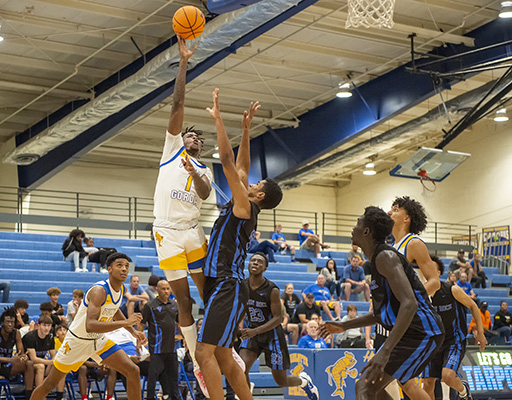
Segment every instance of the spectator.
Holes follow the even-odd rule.
[[[47,316],[51,318],[52,320],[52,334],[53,336],[54,332],[55,327],[61,324],[61,320],[60,320],[59,316],[53,313],[53,308],[50,302],[43,302],[45,303],[41,303],[39,308],[40,308],[41,315]]]
[[[307,324],[307,334],[300,339],[298,343],[298,348],[302,348],[317,349],[327,348],[327,344],[323,339],[318,336],[318,323],[315,321],[309,321]]]
[[[296,309],[295,314],[292,320],[293,323],[299,323],[305,325],[310,321],[313,314],[321,315],[321,309],[315,303],[315,297],[314,293],[307,293],[304,301],[299,304]]]
[[[156,275],[151,275],[148,279],[148,286],[145,290],[148,296],[148,301],[152,301],[156,298],[158,294],[157,289],[157,285],[160,280],[160,277]]]
[[[356,245],[352,244],[351,250],[346,253],[346,263],[347,265],[351,263],[351,261],[354,256],[358,256],[361,261],[360,260],[360,265],[362,266],[364,262],[365,258],[362,252],[359,252],[359,247]]]
[[[84,232],[79,229],[75,229],[70,232],[68,237],[63,244],[62,248],[64,260],[73,262],[75,268],[75,272],[88,272],[87,265],[88,259],[88,255],[85,251],[82,246],[82,240],[85,236]],[[82,264],[82,268],[80,268],[80,260]]]
[[[267,257],[269,262],[276,262],[274,255],[274,253],[278,250],[278,246],[269,241],[265,240],[261,242],[258,242],[262,234],[258,231],[254,231],[251,236],[251,238],[249,242],[249,246],[247,252],[250,253],[263,252]]]
[[[332,297],[336,292],[336,299],[341,301],[340,295],[341,289],[340,282],[340,278],[336,264],[336,263],[333,259],[329,259],[326,264],[324,268],[321,269],[320,273],[325,277],[326,281],[325,285],[329,290]]]
[[[366,348],[366,341],[364,331],[362,327],[358,328],[348,329],[340,334],[336,335],[335,342],[336,346],[342,348]],[[342,318],[341,322],[344,322],[355,319],[357,315],[357,308],[354,304],[347,305],[347,314]]]
[[[64,341],[65,336],[68,331],[67,327],[63,325],[58,325],[55,329],[55,335],[54,339],[55,345],[55,350],[57,353],[59,349]]]
[[[317,235],[315,235],[313,230],[309,228],[309,224],[308,220],[303,220],[302,224],[302,228],[299,232],[298,237],[301,249],[304,249],[309,251],[314,252],[316,257],[319,258],[321,257],[320,253],[320,249],[326,248],[330,247],[327,245],[322,243]]]
[[[285,307],[286,315],[283,321],[283,329],[287,332],[292,332],[292,344],[297,344],[299,333],[299,324],[291,322],[295,311],[296,307],[300,304],[301,300],[298,295],[294,293],[294,287],[292,283],[288,283],[285,287],[285,291],[281,295],[281,301],[284,307]]]
[[[456,272],[449,272],[447,278],[446,282],[450,283],[452,285],[456,284],[458,279],[455,273]]]
[[[358,256],[353,256],[349,266],[345,267],[343,275],[345,296],[345,300],[349,301],[351,293],[359,293],[364,292],[365,297],[366,301],[370,301],[370,289],[368,283],[366,283],[365,275],[364,271],[362,267],[358,265]]]
[[[132,275],[130,281],[130,285],[128,285],[127,289],[123,298],[123,303],[120,309],[128,318],[135,312],[142,312],[143,309],[149,298],[148,294],[139,286],[139,276],[135,275]]]
[[[68,321],[68,325],[70,325],[75,317],[76,314],[82,302],[84,295],[84,293],[82,289],[75,289],[72,294],[72,298],[73,299],[68,302],[67,307],[66,320]]]
[[[500,305],[500,310],[498,310],[494,317],[493,330],[499,332],[500,339],[497,344],[505,344],[505,342],[510,342],[510,338],[512,331],[511,329],[512,325],[512,314],[508,310],[508,304],[506,301],[502,301]]]
[[[467,280],[468,278],[465,272],[460,272],[460,277],[458,281],[457,280],[457,285],[462,288],[467,295],[478,304],[479,302],[477,298],[477,295],[475,294],[471,285]]]
[[[278,250],[283,255],[289,253],[291,257],[291,262],[297,262],[295,259],[295,247],[287,244],[285,236],[282,232],[282,226],[279,224],[275,226],[275,231],[272,236],[272,240],[274,244],[278,246]]]
[[[10,281],[0,280],[0,291],[2,291],[2,303],[9,303],[10,289]]]
[[[27,301],[23,299],[18,299],[20,300],[16,300],[14,304],[14,308],[16,312],[16,324],[15,328],[18,329],[22,328],[29,325],[29,316],[26,311],[29,307],[29,305]]]
[[[100,263],[100,273],[108,273],[105,264],[108,256],[118,251],[114,248],[105,248],[101,247],[101,248],[94,247],[94,238],[84,238],[84,242],[87,246],[83,249],[88,253],[88,258],[89,262],[96,263]]]
[[[481,260],[482,262],[482,257],[479,253],[475,253],[473,259],[469,263],[473,269],[473,275],[471,283],[475,288],[486,288],[486,282],[487,276],[483,270]]]
[[[23,372],[25,384],[25,399],[29,400],[32,392],[34,375],[33,363],[29,360],[24,349],[20,332],[15,327],[17,310],[13,307],[8,307],[0,316],[0,376],[9,380]],[[16,353],[14,353],[14,347],[16,347]]]
[[[498,333],[491,330],[491,318],[490,313],[488,310],[488,303],[484,300],[479,306],[481,318],[484,330],[484,334],[490,344],[495,345],[497,342],[498,337]],[[476,330],[476,325],[473,317],[469,326],[468,331],[474,334],[473,330]]]
[[[315,301],[317,305],[322,307],[331,320],[337,320],[337,321],[341,319],[341,309],[339,301],[333,301],[329,290],[325,286],[325,277],[321,274],[317,275],[317,280],[316,284],[310,285],[303,290],[302,295],[305,301],[307,294],[312,293],[314,294]],[[334,319],[330,310],[330,308],[334,310],[336,315],[336,319]]]
[[[460,276],[461,271],[467,273],[467,278],[468,282],[471,282],[473,274],[473,269],[470,264],[470,263],[465,260],[464,255],[464,250],[460,249],[457,254],[457,256],[452,259],[449,265],[449,270],[457,273],[458,270]]]
[[[64,315],[64,309],[62,305],[58,303],[58,300],[61,293],[60,289],[57,287],[53,287],[47,290],[47,295],[48,295],[50,299],[50,303],[52,307],[52,313],[53,315],[57,315],[60,321],[59,324],[62,324],[67,325],[67,320]]]

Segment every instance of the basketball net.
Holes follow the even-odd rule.
[[[368,28],[374,27],[381,28],[392,28],[394,24],[393,19],[395,0],[348,0],[348,15],[345,28],[362,26]]]
[[[421,171],[417,174],[420,179],[421,185],[422,183],[423,192],[422,194],[424,198],[428,199],[432,198],[434,193],[436,190],[436,185],[435,181],[430,178],[425,170],[419,170]]]

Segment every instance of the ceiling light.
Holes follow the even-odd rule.
[[[365,170],[364,169],[363,174],[368,176],[375,175],[376,173],[376,171],[374,170]]]
[[[212,156],[213,158],[217,159],[221,158],[220,157],[219,153],[213,153]]]
[[[495,122],[505,122],[509,120],[509,118],[506,113],[506,109],[504,108],[496,111],[496,113],[494,119]]]
[[[375,166],[373,162],[370,162],[366,164],[365,167],[365,168],[369,169],[373,169]]]
[[[512,1],[502,1],[501,4],[501,9],[499,15],[500,18],[512,18]]]
[[[344,83],[346,84],[339,84],[338,87],[338,91],[335,95],[339,98],[348,98],[352,96],[352,94],[349,89],[350,89],[350,84],[348,83]]]
[[[4,37],[2,36],[0,36],[0,42],[4,41]]]

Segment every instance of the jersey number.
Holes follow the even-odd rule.
[[[185,191],[190,191],[192,183],[192,176],[189,176],[187,180],[186,187],[185,186]]]
[[[250,321],[253,322],[262,322],[265,320],[263,314],[261,310],[257,308],[249,307]]]

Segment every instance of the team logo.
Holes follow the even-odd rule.
[[[71,349],[68,343],[65,343],[64,348],[64,355],[68,355],[67,354]]]
[[[304,371],[304,367],[307,367],[309,362],[308,358],[304,355],[299,353],[290,353],[290,360],[291,364],[297,363],[290,371],[292,375],[297,376],[303,371]],[[306,394],[301,387],[288,387],[288,395],[301,396],[306,397]]]
[[[339,359],[332,365],[326,368],[325,371],[328,375],[328,382],[330,386],[335,386],[335,391],[330,395],[333,396],[339,395],[341,399],[345,399],[345,391],[346,383],[345,379],[348,377],[355,379],[357,375],[357,370],[353,367],[358,363],[353,353],[345,351],[345,356]]]
[[[161,241],[162,243],[163,237],[157,232],[155,232],[155,237],[159,247],[162,247]]]

